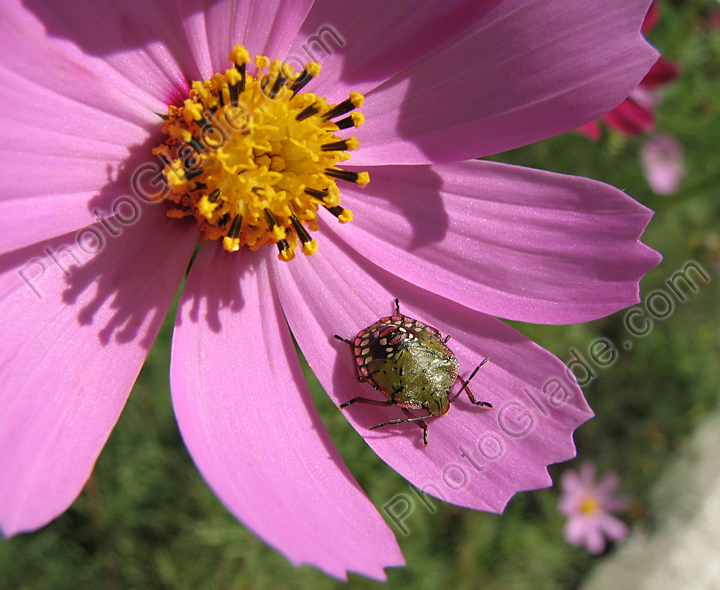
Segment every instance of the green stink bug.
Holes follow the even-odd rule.
[[[397,405],[406,414],[407,418],[388,421],[369,428],[373,430],[388,425],[410,422],[414,422],[424,430],[424,445],[428,445],[428,430],[425,419],[443,415],[448,412],[450,406],[464,390],[474,405],[494,408],[489,402],[477,401],[468,387],[469,382],[489,359],[485,358],[475,369],[466,382],[459,374],[459,360],[447,346],[448,336],[443,339],[439,330],[400,313],[399,301],[395,298],[395,315],[382,318],[358,333],[354,340],[348,340],[335,334],[335,338],[348,344],[353,354],[356,378],[361,382],[368,382],[388,399],[383,401],[362,397],[356,397],[341,405],[340,410],[355,403],[383,406]],[[463,386],[451,399],[450,390],[458,379]],[[414,416],[409,409],[422,409],[428,411],[426,416]]]

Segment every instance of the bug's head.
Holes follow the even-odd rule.
[[[440,416],[448,412],[449,406],[448,392],[435,390],[429,397],[427,404],[427,409],[431,412],[433,416]]]

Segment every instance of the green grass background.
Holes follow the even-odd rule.
[[[408,535],[394,527],[408,566],[388,571],[388,585],[351,575],[347,586],[309,567],[294,568],[230,516],[201,479],[181,441],[173,415],[167,382],[172,321],[167,321],[84,492],[68,511],[40,531],[0,542],[0,589],[239,589],[422,588],[555,590],[577,588],[592,567],[607,556],[594,557],[564,542],[557,487],[516,495],[503,515],[476,512],[434,501],[434,513],[416,498],[415,509],[405,521]],[[673,133],[685,149],[688,174],[678,193],[668,198],[654,195],[641,174],[638,153],[646,138],[628,139],[608,134],[599,145],[572,133],[497,156],[496,160],[594,178],[618,186],[657,212],[642,240],[666,257],[642,282],[643,297],[662,287],[671,274],[693,259],[712,275],[710,283],[693,293],[645,337],[630,337],[623,321],[626,312],[586,324],[567,326],[513,325],[564,360],[570,360],[570,347],[587,356],[588,345],[601,335],[619,347],[619,358],[611,367],[596,368],[597,376],[584,390],[597,416],[577,431],[578,460],[551,467],[552,478],[590,458],[603,470],[616,469],[623,478],[622,491],[633,498],[633,508],[624,517],[630,525],[651,527],[657,517],[648,501],[650,488],[689,434],[718,403],[720,320],[720,32],[707,25],[706,15],[720,9],[716,0],[664,0],[661,21],[648,37],[667,57],[683,64],[682,76],[663,91],[657,119],[657,130]],[[354,475],[379,509],[398,494],[413,495],[409,484],[375,456],[327,398],[311,374],[307,376],[326,426]],[[621,345],[631,340],[630,351]]]

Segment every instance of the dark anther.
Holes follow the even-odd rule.
[[[237,215],[233,220],[233,221],[228,232],[228,238],[235,239],[239,237],[241,232],[242,220],[242,215]]]
[[[325,207],[328,211],[336,217],[338,217],[344,212],[344,208],[340,206],[335,206],[331,207]]]
[[[221,192],[219,188],[216,188],[216,189],[212,191],[210,195],[208,196],[208,200],[212,203],[214,203],[218,201],[220,196],[220,192]]]
[[[281,253],[288,249],[289,245],[286,239],[281,239],[283,240],[278,241],[277,244],[278,249],[280,253]]]
[[[294,213],[291,216],[291,221],[294,229],[298,236],[304,244],[312,240],[312,239],[309,233],[299,220]]]
[[[305,119],[318,113],[319,110],[314,104],[307,107],[302,111],[296,115],[296,120],[301,121]]]
[[[207,127],[211,126],[210,122],[207,119],[204,115],[205,114],[201,114],[201,118],[200,120],[196,122],[199,126],[201,129],[205,129]]]
[[[236,84],[230,84],[229,87],[231,102],[233,106],[238,106],[240,90],[240,82]]]
[[[239,92],[244,92],[246,80],[245,81],[246,71],[246,64],[244,63],[240,65],[236,64],[235,66],[236,68],[239,72],[241,76],[241,81],[239,84]]]
[[[190,180],[202,174],[203,172],[202,166],[198,166],[197,168],[186,169],[185,172],[185,179]]]
[[[346,140],[341,140],[332,143],[326,144],[321,146],[321,151],[327,152],[330,151],[344,151],[348,149]]]
[[[321,119],[325,121],[350,112],[356,108],[350,99],[346,99],[346,100],[340,103],[322,115]]]
[[[307,187],[304,190],[305,193],[312,197],[322,200],[328,195],[328,189],[320,190]]]
[[[279,71],[271,89],[268,96],[272,99],[276,97],[280,90],[287,80],[287,79],[283,73]]]
[[[201,153],[205,153],[205,150],[201,143],[195,138],[193,136],[188,142],[189,145],[193,147],[196,151]]]
[[[335,168],[326,168],[325,171],[326,175],[331,177],[348,181],[356,183],[358,179],[358,173],[339,169]]]
[[[340,130],[346,129],[355,126],[352,116],[350,116],[336,122],[335,123],[339,129]]]
[[[312,77],[308,72],[307,68],[304,68],[296,80],[295,79],[289,87],[289,89],[294,95],[298,92],[308,83],[309,83]]]
[[[274,215],[270,210],[269,208],[265,208],[264,211],[269,230],[272,231],[273,229],[277,224],[277,220]]]

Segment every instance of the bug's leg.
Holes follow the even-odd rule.
[[[400,315],[399,301],[398,298],[396,298],[394,299],[396,311],[396,315]]]
[[[334,337],[337,339],[346,343],[352,347],[354,347],[354,346],[353,342],[340,336],[336,334],[334,334]]]
[[[370,430],[374,430],[384,426],[412,422],[416,422],[424,431],[424,445],[428,445],[427,424],[423,421],[427,418],[432,417],[431,413],[425,416],[415,416],[405,408],[401,408],[403,411],[409,418],[405,419],[399,419],[393,420],[370,427]]]
[[[474,405],[483,406],[490,408],[494,408],[492,404],[488,402],[480,401],[476,400],[469,387],[469,383],[475,376],[480,368],[481,367],[488,362],[490,357],[488,356],[477,366],[467,381],[458,375],[458,379],[461,381],[462,386],[456,395],[450,401],[450,403],[454,402],[463,391],[465,391],[471,401]]]
[[[446,345],[447,343],[451,337],[450,335],[446,335],[446,336],[443,341]]]
[[[406,408],[401,407],[402,410],[408,418],[412,418],[417,425],[422,428],[424,432],[423,435],[424,446],[428,446],[428,428],[427,423],[423,420],[419,420]],[[428,417],[432,415],[433,414],[429,414]]]
[[[383,406],[387,406],[394,405],[391,400],[376,400],[368,398],[360,397],[356,397],[340,405],[339,408],[342,409],[352,404],[357,403],[364,403],[370,405]]]
[[[489,359],[489,355],[476,367],[466,382],[461,376],[458,375],[458,379],[462,382],[462,387],[450,401],[450,403],[454,402],[460,395],[464,390],[469,391],[468,386],[469,382],[474,378],[478,371],[480,367],[484,365]],[[474,396],[470,393],[471,398],[474,403]]]
[[[482,401],[476,400],[469,388],[466,388],[465,390],[469,398],[474,405],[487,407],[493,409],[494,405],[489,402]],[[460,378],[462,382],[466,385],[467,383]]]

